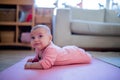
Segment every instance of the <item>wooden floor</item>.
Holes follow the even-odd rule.
[[[120,68],[120,52],[114,52],[110,51],[106,52],[99,52],[89,51],[93,56],[94,57],[108,63]]]
[[[6,50],[0,50],[0,72],[5,69],[14,64],[18,62],[27,56],[34,56],[34,54],[35,56],[34,51],[30,50],[10,50],[4,51]]]

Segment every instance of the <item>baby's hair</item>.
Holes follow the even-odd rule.
[[[31,33],[34,29],[35,30],[39,28],[44,28],[50,35],[51,33],[51,32],[48,26],[44,25],[38,25],[34,26],[31,30]]]

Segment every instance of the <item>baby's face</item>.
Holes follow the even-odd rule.
[[[39,28],[34,30],[31,32],[31,43],[32,47],[37,49],[42,50],[46,48],[50,43],[52,39],[52,36],[47,32],[48,31],[43,28]]]

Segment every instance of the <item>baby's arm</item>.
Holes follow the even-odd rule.
[[[28,62],[38,62],[39,60],[35,58],[31,58],[26,61]]]
[[[26,61],[28,62],[38,62],[39,60],[38,56],[38,52],[35,51],[36,54],[34,58],[31,58]]]
[[[29,62],[27,62],[24,67],[26,68],[24,69],[42,69],[42,67],[39,62],[33,62],[35,63]]]
[[[33,62],[27,62],[25,65],[25,69],[47,69],[53,66],[56,59],[56,55],[57,56],[56,50],[55,50],[52,48],[47,48],[44,54],[44,55],[40,61],[39,58],[37,56],[33,59],[35,60],[35,59],[39,60],[36,62],[31,61]]]

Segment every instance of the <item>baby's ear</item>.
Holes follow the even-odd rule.
[[[52,41],[52,35],[48,35],[50,36],[50,41]]]

